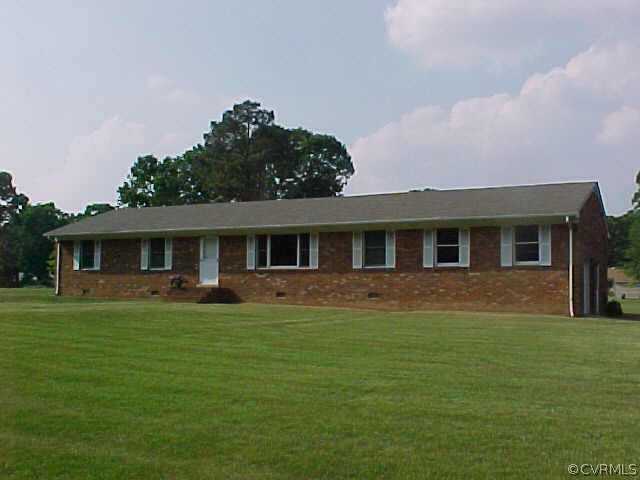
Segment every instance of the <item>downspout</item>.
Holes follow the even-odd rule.
[[[566,220],[569,230],[569,294],[569,309],[570,317],[575,317],[574,308],[574,299],[573,276],[573,229],[570,219],[567,215]]]
[[[60,253],[61,255],[60,246],[60,242],[56,240],[56,276],[55,291],[55,295],[58,296],[60,295]]]

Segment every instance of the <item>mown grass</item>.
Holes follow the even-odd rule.
[[[153,302],[112,302],[53,298],[49,290],[0,291],[0,478],[130,479],[141,478],[173,479],[446,478],[567,478],[568,463],[635,463],[639,462],[640,321],[495,314],[398,313],[256,305],[200,305]]]
[[[640,315],[640,300],[632,299],[634,300],[625,300],[621,301],[624,313],[630,315],[628,316],[635,315]]]

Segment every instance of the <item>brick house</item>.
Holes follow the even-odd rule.
[[[623,298],[628,299],[640,299],[640,282],[626,274],[623,269],[614,267],[608,268],[608,281],[615,296],[619,299]]]
[[[115,210],[46,233],[57,241],[57,294],[103,297],[160,297],[197,301],[230,298],[252,302],[414,309],[479,310],[582,315],[602,312],[607,296],[607,232],[605,213],[597,182],[555,184],[400,193],[329,198],[227,203]],[[177,275],[187,283],[180,290],[170,283]]]

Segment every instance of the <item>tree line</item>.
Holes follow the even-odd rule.
[[[636,177],[636,182],[638,189],[634,195],[632,201],[633,207],[626,213],[617,217],[612,216],[608,217],[609,240],[609,265],[623,268],[627,274],[640,281],[640,171]]]
[[[248,100],[224,112],[220,121],[211,121],[209,129],[203,136],[203,143],[195,146],[178,156],[159,159],[152,155],[145,155],[137,158],[123,184],[117,188],[117,206],[138,207],[177,205],[213,202],[267,200],[272,199],[340,196],[354,172],[353,164],[345,146],[333,136],[315,133],[301,128],[290,129],[276,124],[274,112],[261,108],[260,103]],[[117,208],[109,204],[89,204],[81,214],[66,213],[58,209],[53,202],[32,205],[26,195],[18,192],[9,172],[0,172],[0,287],[18,286],[20,273],[24,274],[21,283],[50,283],[55,262],[53,255],[53,242],[43,237],[43,233],[66,224]]]

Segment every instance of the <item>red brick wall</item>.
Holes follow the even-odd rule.
[[[598,198],[594,192],[586,202],[580,214],[580,219],[574,230],[574,310],[577,315],[583,315],[584,297],[588,293],[584,291],[584,262],[589,259],[600,265],[599,292],[600,309],[602,313],[606,304],[608,295],[607,270],[608,262],[608,237],[605,217],[602,214]]]
[[[564,224],[552,227],[552,267],[521,267],[501,268],[500,263],[500,229],[496,227],[471,228],[470,268],[446,268],[424,269],[422,265],[422,232],[418,230],[398,230],[396,241],[396,269],[370,269],[354,271],[352,267],[352,234],[348,232],[320,233],[319,270],[265,271],[247,272],[246,267],[246,240],[244,236],[220,236],[220,286],[231,289],[244,301],[320,305],[357,306],[399,309],[445,309],[507,311],[562,314],[568,313],[568,229]],[[198,282],[199,238],[175,238],[173,248],[174,256],[172,272],[141,272],[140,267],[140,240],[102,240],[102,268],[100,272],[72,271],[73,242],[62,242],[61,275],[61,294],[112,297],[132,297],[149,296],[153,291],[163,296],[170,295],[169,277],[178,273],[187,278],[190,293]]]
[[[470,268],[446,268],[424,269],[422,265],[422,232],[418,230],[398,230],[396,240],[396,269],[376,269],[352,270],[352,233],[320,233],[319,270],[306,270],[246,272],[246,241],[244,236],[222,237],[220,247],[220,285],[232,289],[243,301],[322,305],[380,307],[398,309],[443,309],[511,311],[564,314],[568,313],[568,228],[562,224],[552,228],[552,251],[553,259],[551,267],[523,267],[501,268],[500,263],[500,229],[496,227],[472,228],[471,233],[471,257]]]
[[[199,253],[199,238],[174,238],[173,243],[173,269],[169,271],[142,271],[140,267],[141,248],[139,239],[102,240],[101,271],[73,271],[73,242],[67,241],[61,242],[61,271],[60,292],[64,295],[85,295],[95,297],[145,297],[153,295],[169,295],[170,276],[181,274],[188,280],[187,287],[194,288],[198,281]]]

